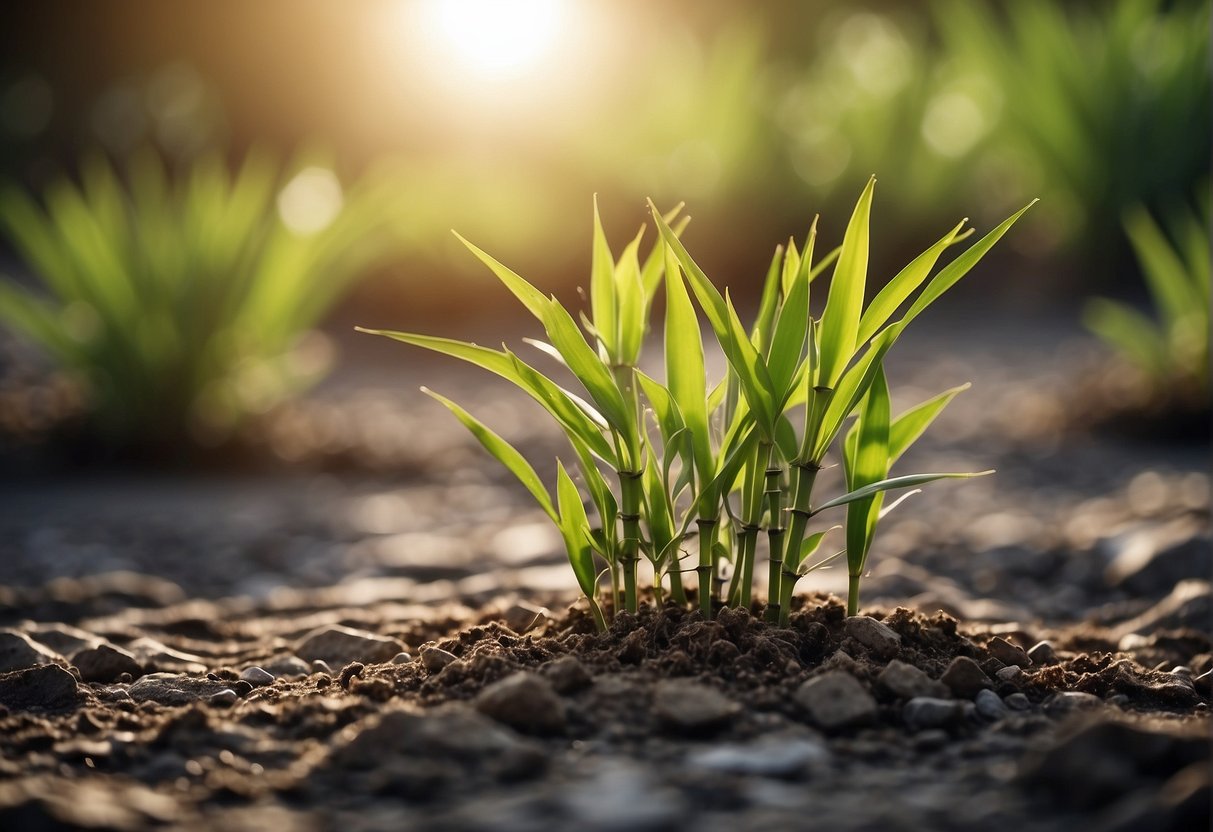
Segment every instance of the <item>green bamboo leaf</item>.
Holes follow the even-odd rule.
[[[836,389],[828,393],[829,397],[815,437],[805,436],[805,444],[813,449],[809,458],[818,462],[822,459],[848,416],[853,412],[870,388],[882,360],[900,333],[901,324],[893,324],[886,328],[872,341],[867,350],[842,376]]]
[[[852,493],[862,486],[886,479],[889,469],[890,400],[887,382],[882,367],[877,372],[865,398],[860,413],[854,453],[847,470],[847,486]],[[848,503],[846,518],[846,544],[848,564],[852,574],[860,574],[870,546],[884,494],[879,493]]]
[[[594,196],[594,208],[592,262],[590,289],[591,311],[594,328],[610,356],[618,356],[619,326],[617,288],[614,271],[614,260],[602,226],[598,205],[597,195]]]
[[[790,565],[794,571],[797,571],[799,566],[809,559],[820,547],[827,535],[831,532],[841,528],[838,524],[827,529],[808,535],[801,543],[798,558],[795,563]]]
[[[783,261],[780,277],[780,295],[786,297],[801,270],[801,259],[799,251],[796,246],[794,239],[790,237],[787,244],[786,254]]]
[[[795,279],[785,297],[776,322],[767,362],[772,388],[775,409],[779,411],[792,393],[798,369],[802,363],[809,320],[809,282],[805,279]]]
[[[781,264],[784,248],[777,246],[773,257],[769,265],[754,328],[751,334],[753,343],[762,354],[767,355],[780,295],[780,286]]]
[[[558,461],[557,501],[560,519],[558,525],[565,541],[567,554],[580,588],[587,597],[592,598],[596,595],[597,576],[594,566],[590,542],[588,518],[579,492],[562,464]]]
[[[870,214],[875,177],[871,177],[860,197],[847,228],[839,257],[836,264],[821,321],[819,384],[833,388],[854,353],[865,289],[868,263]]]
[[[689,296],[679,267],[670,248],[662,245],[666,260],[666,312],[664,340],[666,378],[672,398],[678,403],[686,424],[691,433],[691,443],[696,467],[702,480],[711,475],[713,465],[708,428],[708,403],[705,395],[706,383],[703,348],[699,322]]]
[[[542,321],[551,302],[546,296],[527,281],[463,237],[457,232],[451,232],[480,260],[491,269],[498,278],[523,304],[536,318]]]
[[[812,267],[809,276],[810,283],[822,274],[830,266],[835,263],[841,254],[843,246],[839,245],[826,254],[826,256],[816,265]]]
[[[906,475],[887,479],[864,486],[821,504],[813,509],[812,514],[815,515],[823,511],[859,500],[880,492],[916,486],[942,479],[960,479],[971,478],[993,474],[993,470],[972,473],[935,473]]]
[[[665,244],[659,234],[641,268],[642,282],[644,287],[646,318],[652,302],[666,272],[665,251]],[[680,202],[676,207],[664,215],[667,224],[674,223],[673,230],[679,237],[690,221],[690,217],[684,216],[675,223],[675,219],[684,207],[685,203]]]
[[[505,440],[453,401],[423,386],[422,391],[442,404],[456,416],[488,452],[510,471],[531,494],[539,505],[552,520],[559,525],[559,517],[548,493],[534,469],[516,449]]]
[[[776,395],[770,374],[761,356],[750,341],[726,291],[726,306],[729,328],[726,344],[722,344],[731,365],[737,374],[747,401],[764,436],[773,437],[775,425],[775,401]]]
[[[550,302],[542,320],[552,345],[560,352],[570,370],[585,387],[590,396],[608,423],[629,441],[635,436],[635,427],[632,417],[610,371],[583,337],[569,313],[553,298]]]
[[[658,425],[663,444],[668,445],[674,435],[685,429],[685,421],[676,401],[667,388],[641,371],[636,371],[636,378],[652,409]]]
[[[647,331],[646,301],[638,257],[640,238],[639,234],[625,249],[614,269],[618,307],[617,313],[619,318],[618,362],[630,366],[638,361],[644,337]]]
[[[985,236],[962,253],[939,272],[915,300],[906,314],[901,320],[903,327],[934,302],[973,268],[1018,219],[1039,200],[1034,199],[1026,206],[1010,216]]]
[[[890,468],[904,453],[926,430],[956,395],[968,389],[972,385],[965,383],[945,391],[907,410],[891,421],[889,432],[888,451]]]
[[[968,220],[962,220],[941,239],[902,269],[873,299],[861,317],[857,339],[857,343],[865,343],[883,326],[902,304],[927,278],[944,250],[964,239],[972,233],[972,229],[963,234],[959,233]]]

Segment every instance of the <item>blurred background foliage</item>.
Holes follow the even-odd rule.
[[[0,42],[0,181],[31,198],[91,177],[97,159],[107,158],[127,188],[134,159],[154,147],[172,183],[235,175],[256,150],[272,166],[324,147],[318,175],[375,197],[360,214],[347,198],[339,222],[353,251],[347,269],[316,263],[294,290],[317,296],[306,315],[281,314],[291,342],[319,321],[416,328],[441,315],[459,320],[498,315],[499,299],[448,231],[452,226],[538,284],[566,296],[588,280],[589,196],[598,192],[612,237],[626,235],[643,220],[644,196],[668,206],[685,199],[694,221],[687,233],[706,268],[751,303],[774,245],[821,213],[824,242],[837,243],[855,195],[871,173],[879,176],[873,282],[888,279],[920,243],[969,215],[980,229],[1036,195],[1043,201],[1003,252],[1001,273],[966,290],[1009,303],[1072,304],[1093,293],[1141,302],[1147,295],[1121,223],[1126,210],[1171,211],[1207,185],[1210,165],[1209,1],[1202,0],[938,0],[928,3],[826,0],[367,0],[354,4],[306,0],[49,2],[6,7]],[[36,285],[40,269],[11,223],[0,248],[0,268],[25,288]],[[284,223],[279,209],[292,176],[283,175],[261,221],[243,223],[244,250],[253,252]],[[159,233],[161,246],[187,231],[146,223],[136,210],[130,217],[130,246]],[[232,314],[208,326],[239,340],[256,316]],[[174,266],[183,280],[209,280],[207,270],[185,261]],[[363,248],[386,229],[391,244],[370,255]]]

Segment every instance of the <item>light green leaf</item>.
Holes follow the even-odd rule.
[[[613,357],[618,354],[619,330],[617,288],[614,273],[614,262],[601,222],[596,194],[594,200],[594,211],[592,261],[590,292],[592,318],[597,335],[602,341],[609,355]]]
[[[993,469],[974,473],[935,473],[906,475],[887,479],[864,486],[821,504],[812,510],[813,516],[828,509],[860,500],[877,493],[902,488],[913,487],[941,479],[961,479],[978,477],[994,473]]]
[[[678,404],[691,435],[691,444],[699,476],[704,479],[712,475],[712,459],[708,429],[708,411],[705,393],[706,383],[702,338],[698,319],[686,289],[680,269],[670,248],[662,245],[666,258],[666,314],[664,340],[666,375],[669,391]]]
[[[597,576],[594,566],[590,542],[588,520],[582,500],[575,485],[562,464],[558,461],[557,499],[560,519],[558,525],[565,542],[567,554],[580,588],[587,597],[593,598],[596,593]]]
[[[551,301],[531,284],[456,232],[452,231],[454,235],[479,259],[492,270],[499,279],[524,305],[541,322]]]
[[[866,283],[869,247],[869,221],[875,177],[871,177],[860,197],[847,228],[839,257],[836,264],[821,321],[820,348],[821,352],[820,385],[832,388],[855,352],[856,342]]]
[[[554,522],[559,523],[559,517],[547,491],[533,468],[514,447],[453,401],[427,388],[421,387],[423,392],[441,403],[457,417],[489,453],[505,466],[533,496],[536,501]]]
[[[956,395],[968,389],[972,385],[965,383],[945,391],[905,411],[892,421],[889,432],[889,466],[896,462],[905,452],[925,431]]]

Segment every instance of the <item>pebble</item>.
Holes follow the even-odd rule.
[[[551,683],[554,689],[561,694],[570,694],[589,687],[593,682],[591,675],[580,661],[572,655],[566,655],[545,664],[540,671]]]
[[[866,647],[875,655],[881,658],[889,658],[896,655],[900,647],[901,641],[900,635],[894,631],[882,622],[868,616],[853,616],[846,619],[844,626],[844,634],[853,639]]]
[[[400,652],[391,659],[391,664],[398,665],[407,664],[412,661],[412,656],[406,652]]]
[[[302,638],[293,651],[304,660],[322,660],[332,665],[344,665],[354,662],[375,663],[386,662],[404,650],[404,645],[395,639],[336,625],[316,629]]]
[[[917,697],[926,697],[945,698],[950,695],[949,690],[942,682],[932,679],[918,667],[898,660],[892,660],[877,677],[877,683],[890,692],[901,698],[910,699]]]
[[[1009,665],[998,670],[995,675],[998,680],[1003,682],[1012,683],[1020,679],[1024,674],[1021,668],[1015,665]]]
[[[312,671],[308,663],[293,655],[282,655],[271,659],[265,663],[261,667],[276,678],[284,677],[289,678],[309,675]]]
[[[254,687],[260,687],[272,684],[275,680],[275,676],[263,668],[256,666],[250,666],[241,672],[239,678]]]
[[[1008,706],[998,694],[988,689],[980,690],[974,700],[977,714],[990,721],[998,721],[1007,716],[1010,710]]]
[[[331,676],[335,675],[331,666],[323,660],[314,660],[310,662],[310,673],[322,673]]]
[[[1063,714],[1078,710],[1087,710],[1101,708],[1104,704],[1103,700],[1093,694],[1076,691],[1064,691],[1052,695],[1043,703],[1045,711],[1051,715]]]
[[[935,729],[947,727],[960,722],[964,716],[963,704],[957,701],[930,697],[916,697],[907,702],[902,710],[902,718],[906,725],[913,730]]]
[[[433,646],[422,647],[420,654],[420,658],[422,663],[431,674],[437,673],[458,659],[455,655],[443,649]]]
[[[878,710],[876,701],[864,686],[846,671],[833,670],[807,680],[797,689],[794,698],[816,725],[827,730],[835,730],[868,723],[876,717]]]
[[[81,696],[76,678],[61,666],[52,663],[0,675],[0,705],[12,710],[26,710],[31,708],[54,709],[68,708],[77,704]]]
[[[1057,663],[1057,658],[1053,646],[1048,640],[1039,642],[1027,651],[1027,654],[1033,664],[1041,665]]]
[[[693,766],[735,775],[786,778],[795,776],[811,765],[828,761],[831,755],[824,742],[807,738],[801,735],[782,736],[777,734],[765,736],[754,742],[743,744],[726,744],[695,752],[688,757],[688,763]]]
[[[994,637],[987,643],[986,648],[991,656],[1007,666],[1025,667],[1030,665],[1032,661],[1027,652],[1020,647],[1000,637]]]
[[[1018,692],[1007,695],[1004,701],[1011,709],[1023,711],[1031,708],[1031,702],[1025,694]]]
[[[58,654],[22,633],[12,630],[1,630],[0,635],[0,673],[43,665],[53,664],[63,659]]]
[[[483,714],[524,733],[543,734],[554,734],[562,731],[566,723],[565,706],[547,679],[537,674],[528,672],[518,672],[486,687],[474,700],[475,709]]]
[[[956,656],[939,679],[958,696],[971,700],[981,690],[992,686],[992,682],[982,669],[973,659],[963,656]]]
[[[226,688],[211,695],[208,700],[210,704],[220,707],[229,707],[235,704],[239,698],[238,694],[230,688]]]
[[[254,686],[248,682],[243,680],[238,680],[231,684],[231,687],[239,696],[244,697],[249,695],[254,690]]]
[[[658,683],[654,695],[653,706],[656,716],[668,727],[688,732],[713,729],[724,725],[742,709],[739,704],[713,688],[701,683],[685,680],[666,680]]]
[[[143,668],[133,655],[127,651],[106,643],[102,643],[94,647],[86,648],[75,653],[69,661],[80,670],[82,680],[86,682],[107,683],[114,681],[124,674],[129,674],[133,679],[143,675]]]

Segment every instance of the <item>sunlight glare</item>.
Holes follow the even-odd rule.
[[[566,0],[426,0],[423,7],[428,28],[442,38],[450,54],[465,66],[483,76],[500,78],[516,76],[534,67],[553,49],[561,27]]]

